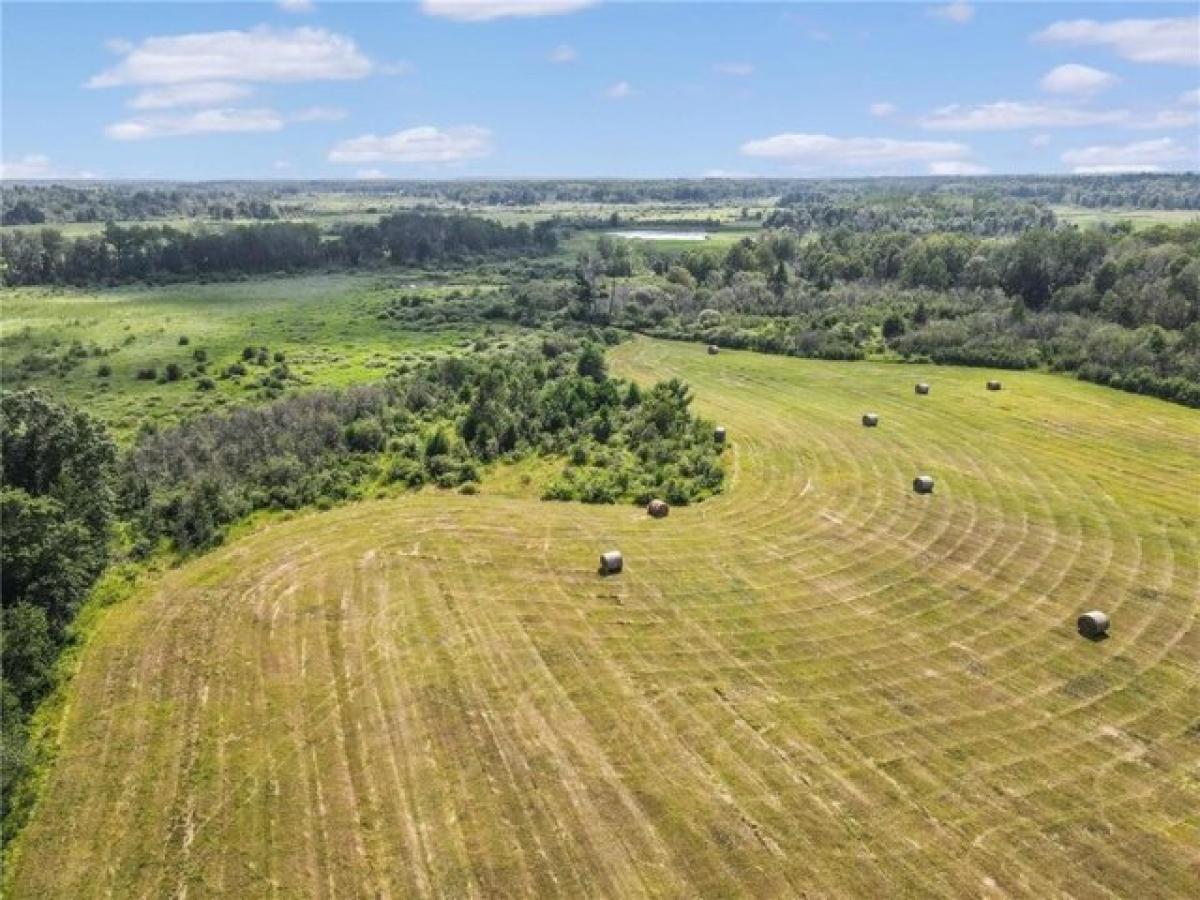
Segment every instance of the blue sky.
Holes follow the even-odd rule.
[[[1194,3],[656,3],[573,0],[426,0],[405,4],[288,0],[281,3],[62,3],[5,1],[2,24],[2,154],[5,178],[322,178],[518,176],[622,176],[943,174],[1200,169],[1200,23]]]

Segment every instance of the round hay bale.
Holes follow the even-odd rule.
[[[717,444],[724,444],[726,441],[726,431],[725,427],[716,427],[714,430],[714,439]]]
[[[718,346],[714,345],[708,345],[707,350],[708,355],[717,355],[720,351]]]
[[[934,490],[934,480],[931,476],[925,475],[920,475],[913,479],[913,491],[920,494],[931,494]]]
[[[1086,638],[1094,640],[1105,635],[1109,629],[1110,621],[1108,614],[1098,610],[1094,610],[1085,613],[1077,618],[1077,628],[1080,634]]]
[[[928,383],[923,382],[915,384],[915,393],[919,395],[928,395],[930,392],[930,387]]]
[[[652,499],[647,506],[647,511],[650,516],[656,518],[665,518],[669,513],[669,507],[667,503],[660,499]]]
[[[876,413],[865,413],[862,417],[862,425],[865,427],[876,427],[879,423],[879,415]]]
[[[986,386],[988,391],[1000,391],[1002,386],[1000,381],[996,380],[988,380]]]
[[[621,553],[615,549],[601,553],[600,558],[600,563],[599,570],[600,574],[605,576],[620,573],[623,568],[623,558]]]

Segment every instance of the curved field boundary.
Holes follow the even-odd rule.
[[[11,875],[14,897],[343,896],[1196,896],[1200,889],[1200,417],[1185,409],[1038,373],[1003,373],[1004,391],[986,392],[987,371],[801,361],[639,339],[613,352],[615,370],[647,381],[677,374],[692,383],[699,411],[729,427],[729,491],[657,521],[640,510],[437,493],[363,504],[277,524],[165,576],[153,591],[112,611],[84,657],[57,762]],[[1094,644],[1074,633],[1075,615],[1093,607],[1112,614],[1112,636]],[[625,573],[603,580],[594,573],[598,552],[621,548]],[[933,496],[912,493],[916,473],[935,476]],[[878,429],[858,424],[867,409],[882,414]],[[912,393],[917,377],[934,385],[929,397]]]

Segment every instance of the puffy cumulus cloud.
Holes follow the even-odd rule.
[[[548,55],[548,61],[552,63],[559,64],[571,63],[578,59],[578,51],[573,47],[566,44],[561,44],[554,48]]]
[[[443,129],[433,126],[422,126],[399,131],[390,135],[380,136],[368,134],[338,142],[328,154],[329,161],[335,163],[366,163],[387,162],[410,163],[449,163],[485,157],[493,153],[492,132],[486,128],[471,125]]]
[[[927,11],[930,16],[943,19],[958,24],[966,24],[973,19],[975,12],[974,6],[964,0],[959,1],[933,7]]]
[[[746,156],[775,160],[800,168],[814,170],[835,170],[866,167],[889,171],[914,164],[931,164],[936,162],[965,161],[971,152],[968,146],[958,142],[913,141],[884,138],[840,138],[824,134],[785,133],[746,142],[741,145],[740,152]]]
[[[939,176],[968,176],[988,174],[990,170],[985,166],[973,162],[949,160],[951,161],[939,161],[931,162],[929,166],[929,174]]]
[[[747,77],[753,74],[755,70],[754,64],[747,62],[742,62],[733,61],[729,62],[718,63],[714,68],[717,73],[723,75],[733,77]]]
[[[576,12],[594,4],[597,0],[421,0],[421,8],[428,15],[463,22],[481,22],[504,18],[527,18],[560,15]]]
[[[1050,93],[1084,95],[1095,94],[1111,87],[1118,83],[1120,79],[1112,74],[1089,66],[1071,63],[1058,66],[1047,73],[1040,81],[1042,89]]]
[[[604,90],[605,96],[611,99],[623,99],[628,97],[633,93],[633,89],[629,82],[623,80],[614,83]]]
[[[225,82],[196,82],[196,83],[172,85],[142,90],[128,104],[131,108],[140,110],[163,109],[184,106],[214,106],[245,98],[251,94],[252,90],[244,85]]]
[[[253,29],[149,37],[129,49],[117,65],[91,78],[85,86],[98,88],[132,85],[178,84],[194,82],[291,82],[364,78],[372,69],[371,62],[360,51],[352,39],[321,28],[274,29],[261,26]]]
[[[1056,128],[1122,124],[1130,119],[1128,110],[1099,110],[1022,101],[999,101],[994,103],[975,105],[953,104],[939,108],[923,117],[919,122],[924,128],[936,130],[979,131],[1019,130],[1029,128]]]
[[[49,179],[87,179],[96,178],[95,174],[89,171],[63,169],[54,165],[50,157],[44,154],[29,154],[17,158],[0,162],[0,179],[22,180]]]
[[[886,118],[894,115],[898,110],[897,106],[893,103],[884,101],[879,101],[871,104],[868,108],[870,115],[877,118]]]
[[[284,125],[284,118],[274,110],[225,108],[201,110],[189,114],[146,116],[113,123],[106,127],[105,132],[110,139],[125,141],[133,141],[157,138],[216,133],[271,132],[281,130]]]
[[[1166,168],[1175,168],[1200,165],[1200,146],[1190,146],[1169,137],[1120,145],[1097,145],[1069,150],[1062,154],[1062,161],[1072,167],[1072,171],[1079,174],[1101,174],[1146,171],[1160,171]]]
[[[1107,47],[1121,57],[1136,62],[1195,66],[1200,64],[1200,16],[1190,17],[1146,19],[1129,19],[1107,22],[1085,19],[1058,21],[1033,35],[1033,41],[1077,46],[1088,45]]]

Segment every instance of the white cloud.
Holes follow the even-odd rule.
[[[225,82],[199,82],[188,84],[180,84],[142,90],[128,104],[131,108],[140,110],[163,109],[184,106],[213,106],[244,98],[252,93],[251,89],[244,85]]]
[[[371,72],[371,63],[359,50],[352,39],[323,29],[306,27],[282,31],[262,26],[250,30],[197,33],[147,38],[130,50],[118,65],[90,79],[85,86],[96,88],[130,85],[175,84],[194,82],[289,82],[362,78]]]
[[[1056,22],[1032,36],[1035,42],[1073,45],[1095,45],[1108,47],[1123,58],[1136,62],[1184,65],[1200,65],[1200,16],[1190,17],[1150,19],[1129,19],[1107,22],[1083,19]]]
[[[871,116],[878,118],[886,118],[895,114],[899,110],[894,103],[883,101],[871,103],[868,109]]]
[[[1096,174],[1143,171],[1158,171],[1175,163],[1187,162],[1193,167],[1199,162],[1200,148],[1189,147],[1171,138],[1162,138],[1123,145],[1101,145],[1069,150],[1062,154],[1062,161],[1072,167],[1073,172],[1080,174]]]
[[[0,162],[0,179],[12,179],[16,180],[35,179],[88,179],[96,177],[94,173],[85,170],[75,171],[61,169],[55,166],[46,154],[29,154],[16,159]]]
[[[1200,106],[1200,88],[1186,91],[1179,96],[1178,103],[1185,106]]]
[[[753,64],[746,62],[724,62],[716,65],[714,68],[717,73],[722,75],[734,77],[748,77],[754,73],[755,69]]]
[[[816,42],[826,43],[832,41],[833,37],[832,33],[824,29],[815,28],[807,31],[805,36],[809,39]]]
[[[105,132],[108,137],[115,140],[130,141],[166,137],[212,133],[273,132],[284,128],[284,119],[276,111],[269,109],[244,109],[229,108],[200,110],[190,114],[150,116],[136,118],[114,123],[106,127]]]
[[[278,0],[277,5],[282,11],[297,14],[309,13],[315,10],[315,3],[311,0]]]
[[[1062,94],[1088,95],[1100,92],[1117,84],[1121,80],[1110,73],[1084,65],[1071,63],[1058,66],[1047,73],[1040,81],[1042,89],[1048,92]]]
[[[578,59],[578,54],[575,48],[566,44],[561,44],[553,49],[548,56],[548,61],[557,64],[563,64],[573,62]]]
[[[952,161],[937,161],[929,163],[929,174],[940,176],[968,176],[988,174],[990,170],[985,166],[967,161]]]
[[[128,39],[118,37],[107,39],[104,43],[105,47],[111,52],[118,55],[123,55],[130,52],[134,48],[134,44]]]
[[[1130,118],[1127,110],[1096,110],[1021,101],[999,101],[993,103],[977,105],[954,104],[937,109],[922,118],[919,123],[927,129],[968,131],[1013,130],[1032,128],[1081,127],[1087,126],[1121,124]]]
[[[629,82],[623,80],[614,83],[605,89],[605,96],[611,99],[623,99],[628,97],[633,93],[633,89]]]
[[[1029,143],[1031,147],[1038,148],[1042,148],[1048,146],[1052,141],[1052,135],[1045,133],[1044,133],[1034,135],[1029,138]]]
[[[710,169],[705,171],[702,176],[704,178],[727,179],[732,179],[751,178],[755,176],[750,173],[738,170],[727,170],[726,169]]]
[[[928,12],[932,17],[941,18],[959,24],[965,24],[971,21],[975,14],[975,10],[971,3],[961,0],[949,4],[930,8]]]
[[[420,126],[384,136],[369,134],[341,141],[334,146],[327,157],[331,163],[399,162],[404,163],[445,163],[485,157],[492,153],[492,132],[488,129],[476,126],[462,126],[443,130],[433,126]]]
[[[348,116],[347,111],[339,108],[325,107],[311,107],[300,111],[290,116],[290,120],[300,123],[340,121]]]
[[[869,167],[888,169],[901,165],[966,159],[970,154],[970,147],[956,142],[911,141],[883,138],[839,138],[823,134],[785,133],[743,143],[740,150],[743,155],[776,160],[800,167],[814,169],[832,169]]]
[[[362,180],[372,180],[383,179],[387,177],[383,171],[377,168],[356,170],[355,177]]]
[[[282,171],[288,170],[292,168],[292,164],[290,161],[281,159],[282,160],[277,160],[273,163],[273,167],[275,170]]]
[[[560,15],[576,12],[593,4],[597,0],[421,0],[421,8],[427,15],[465,22],[479,22],[511,17],[525,18]]]
[[[1200,109],[1183,107],[1163,109],[1144,119],[1132,119],[1127,127],[1140,130],[1172,130],[1196,127],[1200,122]]]

